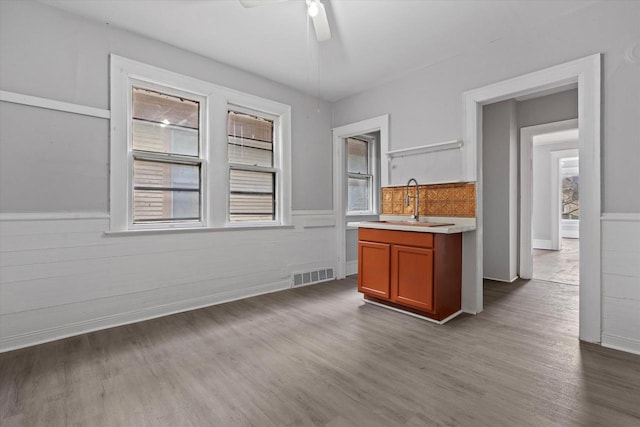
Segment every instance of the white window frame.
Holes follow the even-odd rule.
[[[205,195],[207,191],[207,148],[206,139],[208,100],[205,96],[131,77],[128,82],[127,89],[129,93],[127,103],[127,148],[129,165],[127,169],[128,201],[128,207],[129,229],[136,230],[168,228],[191,228],[204,227],[207,214],[207,207],[205,202]],[[132,119],[133,87],[151,90],[172,96],[180,97],[199,102],[199,126],[198,157],[182,155],[145,152],[134,149],[131,129]],[[133,201],[134,181],[134,160],[155,161],[173,164],[186,164],[199,165],[200,169],[200,205],[199,220],[183,220],[179,219],[144,223],[133,223],[134,211]]]
[[[379,192],[377,164],[376,159],[376,146],[374,137],[366,135],[357,135],[344,138],[345,150],[345,163],[346,183],[347,187],[346,192],[346,216],[357,216],[378,215],[378,192]],[[371,185],[369,191],[369,205],[368,210],[350,211],[348,200],[349,196],[348,181],[351,177],[357,178],[362,177],[369,177]],[[368,174],[360,174],[350,173],[348,169],[348,139],[356,139],[367,143],[368,159]]]
[[[275,179],[274,196],[276,204],[274,205],[275,213],[273,220],[253,221],[244,221],[232,222],[230,219],[230,198],[231,194],[229,185],[227,191],[227,202],[228,206],[227,215],[227,221],[226,225],[230,227],[265,224],[269,225],[280,224],[282,215],[280,211],[279,200],[280,195],[278,191],[281,179],[283,158],[282,153],[282,145],[280,141],[282,137],[281,132],[277,131],[280,129],[280,117],[275,115],[252,109],[238,105],[228,104],[228,112],[232,111],[262,118],[273,121],[273,139],[272,143],[273,149],[272,153],[273,157],[273,167],[255,166],[227,162],[228,177],[232,169],[239,170],[275,173]]]
[[[291,162],[290,158],[291,124],[291,106],[217,85],[112,54],[110,58],[111,91],[110,95],[111,117],[110,156],[110,232],[121,232],[146,230],[235,228],[269,226],[289,226],[291,222]],[[147,88],[171,95],[177,94],[200,102],[201,217],[201,221],[173,221],[145,224],[133,224],[133,157],[131,136],[132,90],[133,86]],[[274,168],[277,168],[276,192],[276,219],[272,221],[229,223],[229,191],[227,143],[227,113],[228,109],[245,109],[266,117],[274,117]]]

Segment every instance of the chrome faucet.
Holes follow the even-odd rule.
[[[419,218],[419,186],[417,180],[414,178],[412,178],[407,182],[406,189],[405,206],[409,206],[410,202],[409,193],[409,187],[412,181],[415,183],[415,195],[414,212],[410,219],[410,222],[418,222]]]

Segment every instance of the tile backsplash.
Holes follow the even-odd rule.
[[[476,209],[475,183],[465,183],[419,185],[419,215],[428,216],[475,217]],[[407,192],[407,186],[396,186],[381,188],[382,214],[395,215],[412,215],[414,208],[414,199],[415,191],[414,186],[409,186],[409,206],[405,206],[405,199]]]

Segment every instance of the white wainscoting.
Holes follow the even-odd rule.
[[[561,238],[572,238],[576,239],[579,238],[579,220],[561,220],[561,230],[560,232]]]
[[[103,213],[43,214],[4,214],[0,216],[0,352],[79,334],[288,288],[292,285],[291,272],[336,267],[336,248],[335,217],[332,211],[293,212],[293,217],[295,228],[132,236],[105,236],[104,232],[109,230],[109,216]]]
[[[603,318],[602,345],[633,353],[640,354],[640,214],[619,214],[611,213],[602,215],[602,278],[603,300],[602,314]]]
[[[532,248],[535,249],[540,249],[549,250],[553,249],[553,244],[552,240],[538,239],[532,239]]]

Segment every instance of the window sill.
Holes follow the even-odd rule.
[[[142,235],[154,235],[171,234],[192,233],[221,232],[236,231],[242,231],[249,230],[253,231],[260,230],[277,230],[294,229],[294,225],[249,225],[245,226],[239,225],[238,226],[216,227],[184,228],[149,229],[114,231],[106,231],[102,234],[106,237],[131,236]]]
[[[344,215],[349,216],[355,216],[353,217],[360,216],[375,216],[379,215],[378,213],[374,212],[363,212],[360,211],[356,212],[348,212]]]

